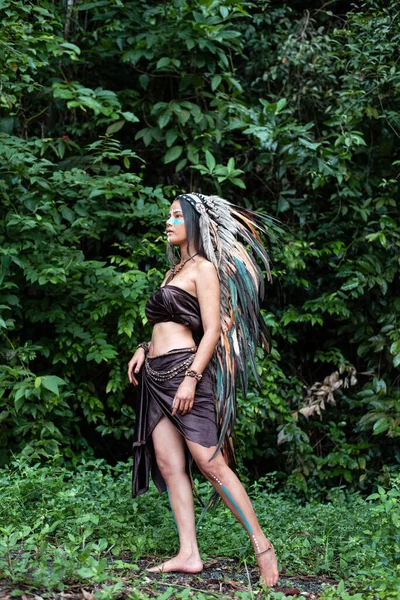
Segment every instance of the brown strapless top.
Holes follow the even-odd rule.
[[[145,314],[150,324],[154,325],[161,322],[167,322],[171,321],[188,326],[196,335],[201,337],[203,333],[199,302],[197,298],[185,290],[173,285],[167,284],[157,290],[149,299],[145,307]]]

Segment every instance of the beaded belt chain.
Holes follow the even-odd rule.
[[[157,381],[165,381],[171,379],[176,375],[182,371],[186,370],[190,366],[194,360],[196,354],[193,354],[182,362],[175,366],[171,369],[164,371],[156,371],[151,368],[147,359],[145,361],[145,366],[146,372],[150,379]]]

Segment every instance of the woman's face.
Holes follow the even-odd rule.
[[[186,240],[186,230],[184,222],[183,214],[181,209],[180,202],[176,200],[171,205],[168,218],[166,224],[167,239],[169,243],[174,244],[183,244]]]

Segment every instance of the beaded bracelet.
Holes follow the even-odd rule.
[[[190,369],[189,369],[185,371],[185,376],[189,376],[194,378],[198,381],[200,381],[202,378],[202,374]]]
[[[137,345],[136,350],[139,350],[137,349],[142,348],[144,351],[146,356],[148,354],[149,350],[149,342],[142,342]]]

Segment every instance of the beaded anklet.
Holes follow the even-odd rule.
[[[271,550],[272,550],[272,546],[271,546],[265,550],[261,552],[256,552],[255,555],[257,557],[265,554]]]

